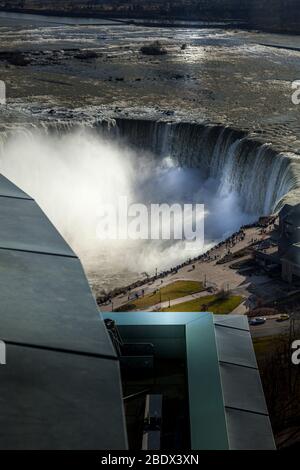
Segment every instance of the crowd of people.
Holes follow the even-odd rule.
[[[160,279],[163,283],[163,279],[168,276],[173,274],[177,274],[179,270],[189,265],[192,265],[192,269],[195,269],[195,262],[199,262],[202,263],[215,261],[221,258],[220,248],[224,248],[225,253],[224,257],[229,255],[234,246],[245,239],[247,229],[253,228],[261,226],[257,221],[255,223],[242,226],[239,231],[236,232],[226,239],[220,242],[216,245],[206,252],[194,258],[190,258],[184,262],[179,264],[176,266],[158,273],[152,276],[147,276],[147,277],[137,281],[128,286],[114,289],[114,290],[97,298],[98,305],[108,304],[111,303],[113,298],[119,296],[127,295],[128,299],[133,298],[137,298],[145,294],[145,289],[140,290],[141,294],[137,293],[132,296],[130,292],[140,287],[151,284]],[[275,222],[269,219],[267,226]],[[262,226],[262,230],[264,230],[268,227]]]

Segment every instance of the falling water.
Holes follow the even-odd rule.
[[[160,158],[170,155],[181,167],[199,168],[206,177],[214,178],[221,182],[217,190],[220,196],[234,191],[240,195],[243,209],[248,213],[263,214],[270,214],[283,204],[283,201],[290,200],[296,202],[299,195],[300,179],[299,165],[297,157],[293,155],[284,155],[273,150],[270,145],[260,143],[248,137],[245,133],[222,126],[207,126],[194,123],[170,123],[141,120],[120,120],[116,120],[116,128],[119,136],[121,136],[137,148],[147,149]]]
[[[292,203],[300,200],[300,187],[299,162],[296,156],[277,153],[267,144],[262,144],[250,138],[242,132],[227,127],[184,123],[160,122],[141,120],[120,120],[100,122],[86,126],[63,121],[26,126],[5,126],[0,132],[0,171],[36,199],[51,220],[81,258],[96,291],[113,288],[137,279],[141,272],[154,270],[156,266],[166,268],[190,257],[184,243],[165,246],[158,244],[131,244],[108,246],[95,240],[96,213],[102,200],[113,199],[125,192],[136,201],[151,200],[156,203],[169,202],[198,202],[206,204],[209,215],[206,220],[206,248],[262,214],[269,214],[276,210],[286,201]]]

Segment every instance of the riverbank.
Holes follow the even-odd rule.
[[[185,28],[197,28],[201,27],[210,28],[215,28],[217,27],[233,29],[234,28],[251,29],[250,25],[243,21],[223,20],[194,20],[183,18],[179,18],[170,20],[166,17],[159,18],[149,15],[148,17],[138,16],[133,18],[129,15],[124,15],[124,17],[120,17],[118,12],[114,13],[110,12],[106,14],[104,13],[89,13],[88,11],[84,13],[76,12],[69,12],[57,10],[44,10],[17,8],[0,8],[0,12],[20,14],[24,15],[24,18],[34,15],[38,17],[62,18],[75,19],[77,24],[86,24],[76,20],[87,20],[90,26],[94,23],[90,20],[102,20],[106,23],[112,21],[113,25],[117,23],[148,27]],[[95,24],[100,24],[102,23],[97,21]]]
[[[260,298],[270,301],[278,296],[280,292],[286,292],[287,285],[279,279],[270,278],[262,269],[254,265],[250,269],[246,264],[246,270],[243,266],[233,267],[237,261],[244,263],[252,257],[251,250],[267,238],[274,228],[274,218],[270,218],[267,226],[259,223],[244,227],[238,232],[214,247],[206,253],[171,269],[160,273],[148,279],[143,279],[125,288],[117,290],[104,297],[98,297],[98,304],[101,310],[105,311],[118,310],[143,310],[138,304],[135,308],[134,299],[158,292],[163,288],[177,281],[194,281],[201,282],[204,287],[202,293],[189,294],[179,299],[160,301],[151,305],[150,310],[159,310],[176,306],[180,312],[180,304],[224,291],[243,299],[232,311],[226,313],[244,314],[250,309],[255,307]]]
[[[238,27],[283,33],[298,33],[300,20],[297,0],[274,0],[270,6],[270,0],[253,0],[249,2],[241,0],[214,0],[210,2],[206,0],[195,0],[188,1],[180,0],[166,4],[165,2],[157,0],[153,2],[130,2],[116,1],[112,4],[108,2],[90,2],[86,5],[75,1],[65,0],[59,2],[51,1],[35,2],[34,4],[27,0],[23,0],[22,4],[16,0],[11,0],[9,6],[6,1],[0,2],[1,11],[21,13],[40,14],[51,16],[67,16],[77,18],[112,18],[118,21],[137,22],[152,26],[156,23],[163,27],[167,27],[171,25],[180,26],[184,24],[192,26],[196,22],[206,24],[227,24],[231,27]],[[273,12],[270,16],[270,7]]]

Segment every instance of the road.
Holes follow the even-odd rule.
[[[268,319],[265,324],[261,325],[254,326],[250,326],[251,335],[255,338],[260,337],[273,336],[281,334],[287,334],[289,331],[290,321],[280,322],[278,322],[274,319]]]

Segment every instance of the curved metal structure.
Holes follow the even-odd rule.
[[[0,338],[6,344],[6,364],[0,366],[0,449],[126,449],[127,445],[119,368],[119,362],[91,292],[80,261],[44,214],[35,201],[5,178],[0,175]]]

